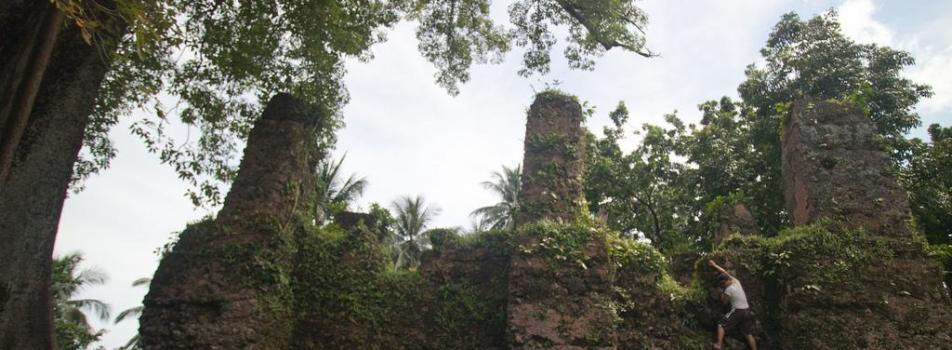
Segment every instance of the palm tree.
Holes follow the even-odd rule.
[[[470,226],[465,229],[464,232],[469,233],[484,232],[492,229],[490,224],[483,216],[473,215],[471,219]]]
[[[329,159],[322,160],[318,165],[317,170],[317,190],[318,196],[316,218],[318,222],[323,223],[335,208],[346,210],[348,204],[361,196],[367,184],[366,178],[358,178],[353,174],[343,180],[341,178],[340,169],[342,164],[346,157],[346,154],[336,161]]]
[[[496,193],[501,198],[500,202],[492,205],[479,208],[472,212],[470,216],[481,217],[493,229],[508,229],[514,227],[514,217],[519,205],[519,196],[521,188],[521,166],[517,166],[513,169],[502,165],[502,172],[493,172],[491,181],[482,182],[482,186]]]
[[[126,319],[133,318],[138,318],[141,314],[144,308],[143,304],[121,311],[115,318],[114,323],[118,323]],[[118,349],[123,350],[139,349],[138,342],[140,338],[139,334],[136,334],[123,346]],[[145,277],[133,281],[132,285],[133,287],[148,286],[151,282],[151,278]]]
[[[78,265],[83,259],[81,254],[73,253],[53,260],[53,279],[51,287],[57,342],[62,349],[83,349],[89,344],[98,340],[104,331],[95,331],[90,324],[85,312],[89,312],[104,321],[108,320],[110,316],[110,306],[104,302],[96,299],[74,299],[74,296],[89,286],[105,284],[108,279],[107,275],[100,270],[91,268],[82,270],[77,273]]]
[[[407,196],[402,197],[391,204],[396,214],[396,222],[395,226],[396,234],[398,240],[395,246],[399,251],[396,263],[397,267],[415,267],[419,262],[419,256],[425,247],[421,236],[427,225],[435,216],[439,214],[439,208],[427,206],[422,195],[419,195],[414,198]]]

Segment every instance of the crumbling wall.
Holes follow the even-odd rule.
[[[754,333],[765,348],[800,349],[947,349],[951,346],[950,306],[941,291],[939,270],[921,255],[921,242],[902,243],[833,221],[822,221],[817,223],[784,230],[775,237],[749,236],[735,236],[725,242],[711,255],[742,282],[757,321]],[[699,309],[698,320],[708,320],[722,312],[712,291],[705,308]],[[716,290],[715,273],[705,266],[699,266],[699,283],[707,289]]]
[[[377,241],[372,232],[355,225],[346,230],[334,225],[314,230],[300,241],[293,277],[294,308],[296,317],[293,349],[324,349],[333,350],[366,349],[488,349],[507,349],[506,324],[507,278],[509,246],[507,233],[494,231],[472,234],[465,237],[451,236],[426,254],[418,271],[396,270],[389,267],[384,254],[385,248]]]
[[[576,97],[556,91],[550,90],[537,95],[528,112],[524,142],[523,174],[519,208],[516,219],[516,225],[547,219],[558,222],[571,223],[580,210],[583,198],[581,189],[582,185],[584,150],[582,122],[583,118],[581,107]]]
[[[908,203],[896,180],[894,169],[870,119],[858,108],[843,102],[805,98],[794,102],[784,127],[783,150],[783,166],[788,209],[795,225],[834,221],[839,226],[815,232],[807,230],[776,243],[773,254],[786,260],[777,264],[776,277],[784,286],[784,294],[778,298],[783,314],[779,316],[784,348],[843,349],[847,348],[918,349],[952,348],[952,309],[942,290],[940,268],[925,256],[923,239],[908,226],[909,214]]]
[[[286,349],[319,349],[334,350],[357,349],[429,349],[426,340],[427,327],[424,323],[429,292],[424,279],[414,271],[388,269],[387,258],[374,234],[360,225],[345,229],[335,225],[307,230],[298,240],[292,279],[293,299],[285,303],[293,308],[294,333],[292,346]]]
[[[715,232],[715,242],[722,241],[732,234],[751,235],[757,235],[761,234],[760,229],[750,210],[742,203],[726,203],[718,209],[718,226]]]
[[[844,222],[851,227],[863,228],[877,234],[908,238],[911,234],[906,222],[909,218],[909,206],[905,194],[897,183],[894,167],[870,119],[857,107],[844,103],[804,98],[794,102],[786,119],[783,132],[782,162],[787,207],[794,225],[805,225],[824,217]]]
[[[581,108],[575,98],[551,91],[540,94],[530,109],[527,125],[524,186],[515,229],[459,236],[449,230],[435,231],[432,251],[425,253],[419,270],[394,270],[371,215],[339,212],[333,225],[313,226],[310,191],[316,157],[313,136],[322,123],[289,95],[276,95],[251,134],[239,176],[218,218],[190,225],[156,273],[141,322],[142,345],[147,349],[685,349],[709,347],[716,320],[723,311],[717,303],[713,270],[696,261],[697,276],[689,287],[677,284],[667,270],[670,262],[648,244],[618,237],[588,218],[582,198]],[[759,323],[755,331],[763,348],[800,349],[952,349],[952,310],[940,287],[939,269],[923,255],[923,242],[903,224],[908,207],[898,194],[885,155],[855,110],[830,102],[795,103],[785,131],[784,162],[790,208],[798,226],[768,238],[756,234],[731,236],[710,255],[741,279]],[[724,231],[748,233],[755,225],[744,211],[733,205],[723,212]]]
[[[272,98],[250,135],[236,180],[217,218],[190,226],[180,235],[180,239],[170,254],[164,258],[155,274],[150,291],[144,300],[145,309],[140,324],[141,344],[144,349],[286,349],[290,340],[293,319],[286,301],[292,300],[289,287],[293,232],[300,222],[299,214],[310,211],[307,204],[313,202],[308,190],[313,188],[313,168],[320,157],[315,148],[316,131],[324,125],[322,117],[290,95],[280,94]]]
[[[659,349],[702,349],[710,347],[712,333],[699,322],[694,310],[699,310],[701,298],[697,289],[686,288],[678,284],[668,272],[666,258],[656,249],[645,243],[619,237],[615,234],[609,234],[608,246],[611,259],[616,268],[616,277],[614,283],[612,308],[615,312],[619,321],[617,328],[617,348],[624,350]]]
[[[605,306],[609,303],[613,277],[604,236],[580,227],[564,227],[555,223],[573,223],[581,211],[582,201],[583,146],[581,125],[583,118],[581,107],[576,98],[554,91],[547,91],[537,95],[529,110],[527,120],[520,206],[516,220],[518,228],[513,241],[515,245],[511,260],[508,289],[508,326],[512,349],[610,349],[615,347],[614,316]]]
[[[720,262],[742,282],[758,323],[755,332],[762,344],[770,348],[793,349],[952,349],[952,306],[942,292],[940,268],[924,254],[924,240],[908,226],[908,204],[896,181],[893,166],[876,133],[875,127],[861,109],[843,102],[804,98],[793,103],[783,129],[783,167],[787,208],[796,227],[769,236],[733,236],[720,244],[710,257]],[[698,282],[705,288],[716,290],[715,272],[705,266],[699,266]],[[705,313],[717,315],[716,293],[712,293],[697,320],[711,319]]]
[[[434,242],[434,250],[428,251],[422,260],[420,274],[430,287],[433,301],[427,320],[430,338],[437,348],[454,349],[474,349],[497,350],[508,349],[507,324],[508,279],[510,265],[511,231],[489,231],[478,233],[471,233],[461,237],[451,233],[439,242]]]

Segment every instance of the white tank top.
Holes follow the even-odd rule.
[[[749,307],[747,300],[746,295],[740,283],[737,279],[732,278],[732,284],[726,288],[724,292],[728,297],[733,310],[736,309],[748,309]]]

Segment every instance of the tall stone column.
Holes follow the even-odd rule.
[[[524,143],[524,152],[522,186],[519,199],[520,206],[516,221],[517,225],[544,219],[555,221],[570,222],[578,211],[583,197],[582,186],[584,147],[582,124],[583,118],[580,103],[573,97],[551,92],[544,92],[538,94],[528,113]]]
[[[512,255],[509,276],[508,328],[512,349],[614,349],[614,319],[605,306],[611,289],[611,272],[604,236],[594,234],[589,230],[569,226],[581,209],[584,144],[581,124],[583,120],[581,107],[574,97],[552,92],[543,92],[537,96],[529,111],[527,120],[520,206],[516,219],[517,233],[514,239],[517,247]],[[573,251],[565,254],[572,259],[563,259],[546,252],[548,244],[569,244],[552,237],[545,236],[542,228],[532,224],[543,219],[567,224],[555,227],[583,243]]]
[[[780,247],[789,256],[786,265],[777,270],[784,284],[779,300],[780,340],[783,348],[839,349],[848,348],[893,349],[952,349],[952,306],[943,291],[941,272],[936,262],[926,256],[922,245],[908,225],[909,206],[904,193],[898,185],[889,156],[879,141],[872,121],[858,108],[837,102],[805,98],[794,103],[785,125],[783,136],[783,162],[787,207],[795,225],[805,225],[826,217],[845,226],[847,230],[860,228],[870,233],[850,236],[849,241],[830,244],[803,237],[782,243]],[[833,234],[852,234],[832,227]]]
[[[293,233],[298,223],[311,210],[314,166],[320,157],[316,143],[317,130],[326,126],[321,116],[297,99],[287,94],[277,94],[268,104],[261,118],[255,124],[249,138],[237,177],[216,220],[190,225],[182,234],[172,252],[163,259],[152,281],[152,287],[144,302],[145,307],[140,326],[141,344],[144,349],[287,349],[294,323],[289,306],[292,299],[289,288]]]
[[[854,227],[860,227],[877,234],[888,236],[909,236],[910,231],[906,222],[909,217],[909,206],[904,191],[899,187],[890,159],[878,137],[874,124],[858,108],[838,103],[807,98],[795,101],[784,127],[783,148],[783,173],[787,208],[795,225],[804,225],[822,218],[841,220]]]

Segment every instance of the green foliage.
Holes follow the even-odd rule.
[[[440,212],[439,208],[428,206],[422,196],[418,195],[412,198],[408,196],[403,197],[392,203],[392,207],[396,213],[395,231],[397,239],[395,246],[399,253],[396,263],[396,267],[415,267],[419,265],[419,259],[423,250],[427,248],[426,242],[422,240],[424,231],[431,220]]]
[[[911,209],[918,226],[930,243],[935,244],[952,244],[952,127],[942,127],[937,124],[932,124],[928,130],[930,135],[931,143],[926,143],[918,139],[910,140],[911,156],[909,162],[900,173],[900,178],[903,185],[910,193]]]
[[[517,165],[514,169],[503,166],[501,172],[493,172],[492,177],[492,181],[486,181],[482,183],[483,187],[492,191],[500,197],[500,202],[492,205],[479,208],[472,212],[470,216],[477,217],[482,222],[488,225],[487,229],[512,229],[514,225],[514,219],[519,207],[519,193],[522,187],[521,179],[522,175],[521,165]]]
[[[523,54],[523,67],[519,75],[527,76],[536,73],[546,74],[549,70],[551,61],[549,51],[557,42],[550,27],[567,26],[569,32],[565,54],[571,68],[580,69],[591,69],[594,65],[593,57],[597,57],[606,51],[616,47],[647,57],[655,55],[645,47],[644,27],[647,23],[647,18],[643,11],[634,5],[633,0],[599,0],[595,1],[567,0],[520,0],[509,6],[510,21],[516,26],[512,34],[517,45],[527,47],[527,51]]]
[[[674,159],[681,146],[679,133],[684,129],[668,130],[646,124],[642,129],[643,135],[641,143],[629,153],[623,152],[620,143],[625,133],[623,125],[628,120],[628,110],[622,102],[610,115],[615,126],[604,128],[604,138],[589,138],[591,152],[587,156],[587,169],[584,180],[585,196],[593,214],[606,216],[609,227],[631,238],[643,237],[649,239],[655,247],[664,251],[680,245],[697,243],[706,237],[688,229],[698,215],[698,210],[692,207],[696,205],[692,169]],[[668,116],[669,120],[680,123],[674,116]]]
[[[450,0],[409,1],[415,8],[408,13],[408,19],[420,21],[416,35],[420,42],[418,46],[421,54],[437,67],[436,82],[454,95],[459,93],[458,85],[469,80],[469,68],[474,63],[498,63],[502,61],[503,55],[510,47],[510,37],[505,29],[495,24],[490,17],[490,1],[484,0],[454,1]]]
[[[346,157],[346,154],[336,161],[329,159],[324,159],[318,164],[317,171],[317,190],[316,217],[318,222],[322,223],[335,213],[343,211],[347,211],[350,204],[362,195],[368,181],[364,177],[358,178],[353,174],[343,180],[340,170],[342,164]]]
[[[657,281],[661,281],[663,275],[666,275],[667,267],[667,262],[664,256],[656,249],[648,244],[610,234],[607,243],[609,255],[613,263],[615,263],[619,269],[629,270],[633,269],[642,273],[657,275]]]
[[[91,286],[104,284],[108,278],[103,272],[93,269],[77,270],[83,258],[80,254],[76,253],[53,259],[51,293],[53,308],[53,320],[55,332],[56,342],[60,349],[78,350],[85,349],[92,343],[98,341],[105,331],[93,329],[89,323],[85,312],[91,312],[104,321],[110,318],[110,308],[108,304],[96,299],[75,299],[76,294]]]
[[[885,238],[871,235],[863,230],[848,228],[839,224],[825,221],[816,224],[785,229],[776,237],[750,236],[733,236],[724,242],[715,250],[715,254],[724,254],[733,251],[750,251],[755,258],[739,262],[744,270],[754,274],[761,278],[775,280],[784,285],[821,290],[847,282],[858,272],[871,265],[887,265],[892,260],[895,247]]]
[[[542,151],[554,152],[558,154],[570,156],[576,154],[576,147],[570,141],[568,136],[560,133],[552,133],[531,135],[526,143],[526,152],[536,153]]]
[[[449,283],[436,287],[433,299],[435,310],[433,317],[434,328],[432,333],[436,336],[431,340],[436,344],[440,344],[440,348],[453,349],[463,349],[472,347],[472,339],[475,333],[484,332],[488,329],[505,327],[507,314],[506,315],[507,294],[486,295],[486,292],[466,283]],[[505,292],[504,288],[501,292]]]
[[[294,306],[294,317],[297,321],[297,347],[320,349],[458,349],[473,348],[473,339],[485,336],[484,332],[504,328],[506,299],[505,276],[499,276],[498,281],[447,281],[440,284],[422,276],[419,270],[397,269],[388,268],[386,249],[367,232],[360,230],[346,232],[331,225],[312,230],[299,237],[293,277],[293,302],[283,301]],[[479,239],[461,238],[451,240],[454,246],[480,247],[497,243],[500,234],[493,231],[472,236],[483,236]],[[449,231],[444,230],[448,237],[456,237]]]
[[[153,1],[117,0],[118,11],[105,13],[109,21],[98,19],[100,12],[91,12],[85,1],[56,0],[59,7],[94,37],[111,34],[119,49],[103,53],[113,61],[113,67],[106,77],[88,128],[81,160],[76,165],[74,186],[81,187],[81,179],[106,167],[117,152],[108,137],[108,130],[134,109],[145,108],[151,115],[132,122],[131,131],[190,185],[189,195],[195,204],[218,204],[222,199],[221,188],[235,178],[239,144],[247,135],[265,103],[278,92],[289,92],[302,100],[324,118],[315,147],[327,150],[335,144],[334,132],[342,124],[340,110],[349,98],[343,83],[345,59],[370,60],[372,45],[384,41],[386,31],[401,19],[416,21],[420,53],[437,67],[436,82],[453,94],[459,93],[458,85],[467,81],[472,63],[497,63],[512,46],[527,47],[522,75],[549,71],[549,51],[556,41],[550,32],[564,26],[569,29],[567,56],[572,67],[591,69],[593,57],[615,47],[650,57],[644,46],[645,14],[630,0],[571,1],[555,0],[524,0],[509,7],[514,29],[503,28],[491,20],[489,0],[448,1],[444,0],[370,0],[322,1],[298,0],[261,1],[169,0]],[[197,131],[198,136],[185,142],[172,138],[166,130],[173,117]],[[106,23],[126,23],[128,30],[102,30]],[[177,100],[174,106],[165,106],[157,101],[160,94]]]
[[[470,233],[461,235],[452,242],[458,249],[469,249],[486,248],[490,251],[500,255],[509,255],[512,248],[512,243],[511,238],[514,231],[510,230],[490,230]]]
[[[703,251],[708,245],[718,218],[709,210],[721,197],[742,202],[748,207],[764,233],[774,233],[789,225],[784,202],[780,141],[781,125],[791,103],[797,98],[809,96],[840,101],[858,106],[869,115],[899,165],[909,164],[907,187],[912,188],[914,213],[927,231],[946,236],[944,199],[948,188],[918,179],[944,179],[950,176],[936,176],[937,169],[949,169],[941,163],[928,161],[924,155],[932,151],[922,143],[905,139],[903,135],[920,122],[913,108],[919,100],[931,95],[930,88],[901,77],[900,72],[915,62],[908,53],[878,46],[855,43],[843,34],[833,12],[804,21],[794,14],[785,14],[775,27],[761,52],[766,62],[765,67],[749,66],[746,72],[747,78],[738,88],[742,101],[735,101],[726,97],[698,105],[702,115],[699,125],[685,125],[674,115],[666,116],[669,127],[643,126],[643,138],[634,151],[626,155],[617,144],[624,134],[622,127],[628,117],[623,104],[611,116],[616,125],[605,129],[604,138],[594,140],[586,178],[586,196],[593,211],[607,216],[609,227],[629,235],[642,235],[663,251],[668,252],[674,247],[693,245]]]
[[[584,248],[598,235],[604,235],[605,233],[589,225],[573,224],[566,225],[546,220],[536,222],[518,227],[516,235],[533,238],[533,242],[526,244],[520,244],[516,249],[522,254],[543,256],[554,264],[575,266],[588,270],[587,264],[592,257],[585,254]]]
[[[912,128],[919,125],[920,119],[913,109],[919,100],[933,95],[930,88],[902,77],[902,70],[914,64],[914,60],[909,53],[871,44],[858,44],[844,35],[833,11],[805,21],[792,13],[784,15],[775,27],[761,53],[766,62],[764,67],[749,66],[746,71],[747,79],[737,88],[743,100],[742,114],[744,114],[747,143],[753,146],[752,153],[763,160],[751,164],[760,177],[755,183],[746,178],[738,178],[745,190],[762,208],[752,209],[766,232],[774,232],[787,224],[783,211],[780,154],[780,132],[785,110],[781,108],[799,97],[808,96],[824,99],[836,99],[861,106],[874,123],[897,163],[901,164],[909,155],[909,144],[904,135]]]
[[[459,240],[460,236],[457,229],[441,228],[437,228],[426,231],[425,236],[429,238],[430,246],[434,249],[439,249],[445,244],[455,244]]]
[[[379,204],[379,203],[374,202],[370,204],[368,212],[373,218],[374,223],[373,227],[367,227],[377,237],[378,241],[386,245],[390,245],[395,242],[396,238],[394,231],[394,226],[396,222],[389,210]]]
[[[71,184],[73,191],[80,191],[83,187],[83,179],[108,167],[109,162],[116,154],[116,150],[108,134],[109,130],[118,123],[120,117],[130,115],[134,109],[150,104],[162,89],[165,72],[172,68],[172,48],[182,43],[181,33],[175,26],[176,9],[167,1],[131,0],[116,0],[114,10],[96,1],[56,0],[56,4],[84,33],[84,37],[98,48],[103,57],[110,59],[110,69],[101,85],[95,108],[86,126],[83,149],[78,160],[74,165]],[[157,118],[149,123],[153,125],[166,123],[164,114],[158,113]],[[139,130],[133,129],[133,134],[138,134]],[[154,145],[147,143],[150,150]]]
[[[72,322],[66,322],[54,319],[55,334],[54,334],[58,348],[64,350],[82,350],[86,349],[93,343],[97,342],[105,332],[103,330],[92,332],[86,327],[80,324]]]
[[[941,262],[944,266],[948,266],[952,265],[952,245],[948,244],[936,244],[929,246],[929,255],[934,257]]]

